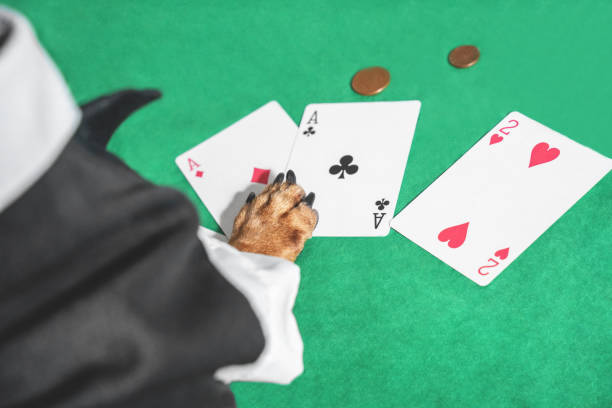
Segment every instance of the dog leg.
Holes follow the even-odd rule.
[[[310,238],[318,220],[318,214],[312,207],[315,197],[314,192],[306,195],[303,189],[297,184],[294,172],[289,169],[285,182],[283,173],[279,174],[273,183],[268,186],[257,196],[252,192],[234,222],[233,231],[229,243],[241,251],[265,254],[284,258],[293,262],[303,249],[306,240]]]

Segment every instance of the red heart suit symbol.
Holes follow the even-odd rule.
[[[498,134],[493,134],[490,139],[490,145],[492,145],[500,142],[503,141],[504,138]]]
[[[506,249],[501,249],[497,251],[496,251],[494,255],[502,260],[506,259],[509,253],[509,248],[504,248]]]
[[[449,227],[441,231],[438,235],[438,239],[442,242],[448,241],[448,246],[451,248],[457,248],[461,246],[464,242],[466,238],[469,222],[466,223]]]
[[[556,148],[550,148],[548,143],[543,142],[536,144],[532,150],[530,159],[529,168],[537,165],[549,162],[557,158],[560,154],[560,150]]]

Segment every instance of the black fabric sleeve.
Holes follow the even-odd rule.
[[[0,215],[0,406],[5,407],[232,407],[236,404],[229,388],[213,379],[214,370],[222,366],[253,362],[264,347],[264,338],[258,322],[246,299],[214,269],[197,237],[198,219],[194,208],[183,195],[172,189],[155,186],[139,177],[117,158],[99,146],[75,137],[47,173],[28,191]]]

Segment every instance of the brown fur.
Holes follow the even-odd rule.
[[[284,258],[293,262],[303,249],[306,240],[310,238],[318,220],[318,213],[301,200],[304,198],[304,191],[299,185],[286,182],[269,185],[249,203],[245,204],[234,221],[233,231],[229,243],[241,251],[265,254]]]

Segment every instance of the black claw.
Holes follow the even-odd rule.
[[[284,173],[280,172],[276,177],[273,183],[274,184],[279,184],[283,182],[284,178]]]
[[[287,171],[286,179],[287,183],[291,184],[295,184],[296,182],[296,176],[292,169]]]
[[[250,203],[255,197],[257,195],[253,192],[251,192],[248,196],[246,200],[246,203]]]
[[[312,207],[315,199],[315,194],[316,193],[312,192],[310,193],[302,199],[303,202],[310,207]]]

